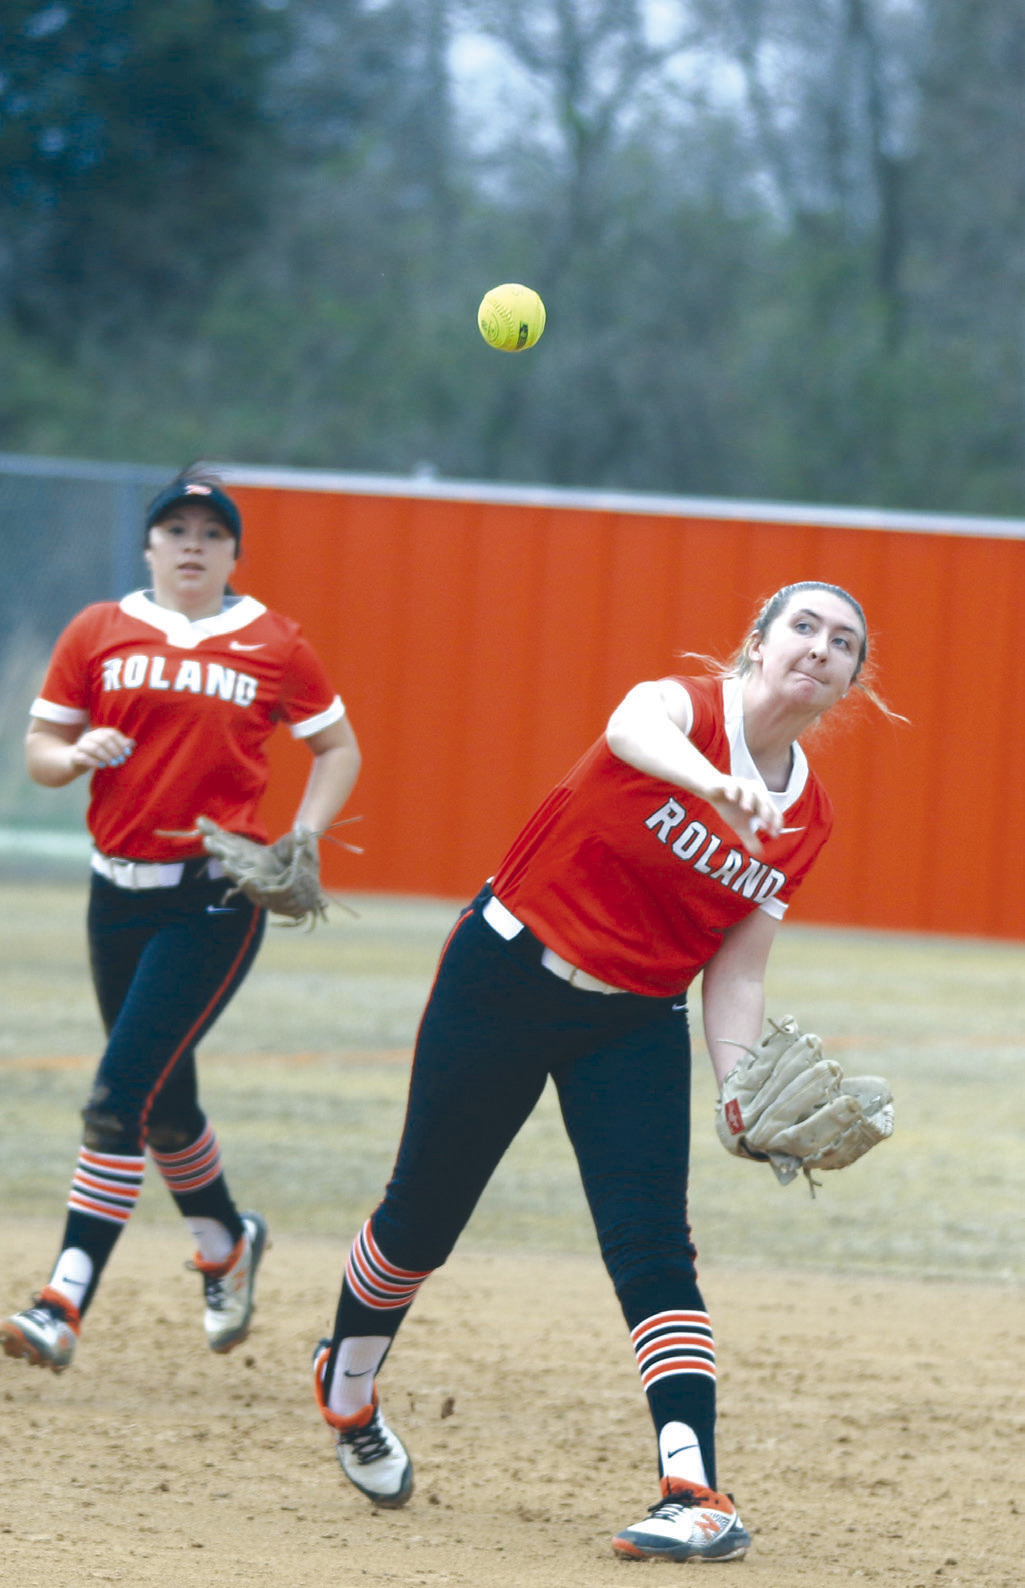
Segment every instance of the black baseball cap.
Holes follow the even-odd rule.
[[[201,501],[218,515],[238,545],[241,539],[242,523],[240,512],[234,501],[215,483],[198,479],[177,478],[155,497],[148,507],[145,524],[147,531],[164,517],[170,508],[183,501]]]

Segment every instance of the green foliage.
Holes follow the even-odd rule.
[[[0,143],[0,205],[12,245],[7,265],[6,296],[17,321],[34,332],[66,342],[83,317],[109,335],[157,312],[188,319],[194,293],[205,291],[215,270],[238,254],[262,217],[272,136],[262,114],[266,78],[283,38],[281,17],[256,0],[180,0],[156,7],[143,0],[90,0],[89,4],[54,3],[42,8],[28,0],[5,0],[0,107],[6,135]]]
[[[853,8],[837,0],[695,6],[656,41],[633,0],[510,8],[446,0],[296,0],[270,11],[257,0],[198,0],[154,9],[134,0],[46,8],[0,0],[12,20],[0,49],[0,213],[8,232],[0,448],[171,463],[194,455],[402,474],[425,466],[454,477],[989,513],[1025,511],[1021,405],[1025,362],[1020,323],[1025,193],[1015,175],[1022,39],[1011,0],[982,0],[969,16],[951,0],[933,0],[918,11],[883,0]],[[528,355],[495,354],[476,334],[475,307],[487,286],[518,278],[540,290],[550,313],[544,340]],[[492,49],[480,82],[466,65],[454,76],[450,44],[469,28]]]

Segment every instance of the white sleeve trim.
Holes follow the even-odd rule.
[[[304,739],[313,735],[345,717],[345,707],[337,694],[331,705],[324,711],[315,716],[290,725],[290,730],[294,738]]]
[[[693,701],[685,681],[680,679],[673,679],[672,681],[680,684],[686,700],[687,708],[687,722],[681,726],[681,730],[688,739],[694,727],[694,710]]]
[[[758,906],[759,908],[772,918],[776,920],[783,920],[788,907],[787,903],[781,901],[777,898],[772,898]]]
[[[31,717],[64,725],[76,726],[87,723],[89,719],[88,713],[85,709],[62,706],[38,696],[32,703],[29,712]]]

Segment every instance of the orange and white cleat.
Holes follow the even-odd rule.
[[[241,1215],[244,1233],[225,1264],[215,1265],[207,1263],[197,1256],[187,1265],[202,1275],[205,1299],[204,1327],[209,1348],[220,1355],[229,1352],[248,1337],[255,1305],[255,1287],[258,1268],[267,1242],[267,1225],[262,1216],[251,1211]]]
[[[25,1360],[31,1365],[47,1368],[56,1373],[62,1372],[71,1365],[81,1326],[79,1311],[59,1292],[46,1287],[34,1300],[31,1306],[0,1322],[0,1341],[7,1356]]]
[[[649,1510],[648,1518],[626,1529],[612,1540],[613,1551],[625,1559],[642,1559],[726,1561],[743,1558],[752,1541],[741,1521],[730,1496],[701,1485],[665,1476],[661,1481],[664,1498]]]
[[[409,1455],[402,1443],[385,1422],[379,1408],[376,1387],[371,1403],[353,1416],[346,1418],[332,1412],[327,1406],[324,1391],[324,1376],[332,1346],[328,1340],[321,1340],[315,1350],[313,1362],[315,1396],[319,1410],[333,1432],[337,1459],[344,1474],[361,1493],[379,1507],[393,1509],[406,1505],[413,1491],[413,1469]]]

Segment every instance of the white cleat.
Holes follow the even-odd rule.
[[[337,1459],[344,1474],[359,1491],[376,1505],[383,1508],[398,1508],[405,1505],[413,1492],[413,1472],[411,1460],[402,1443],[385,1422],[379,1408],[376,1389],[371,1403],[353,1416],[345,1418],[330,1411],[324,1399],[323,1379],[330,1352],[330,1341],[321,1340],[314,1353],[315,1396],[322,1415],[333,1431]]]
[[[47,1368],[56,1373],[62,1372],[71,1364],[80,1331],[80,1317],[76,1308],[57,1292],[45,1288],[29,1307],[0,1322],[0,1343],[8,1356],[25,1360],[30,1364]]]
[[[626,1529],[612,1540],[613,1551],[626,1559],[644,1559],[725,1561],[743,1558],[752,1543],[729,1496],[701,1485],[672,1478],[662,1478],[663,1499],[651,1508],[647,1519]]]
[[[197,1257],[188,1265],[202,1274],[206,1305],[203,1322],[209,1348],[219,1354],[227,1353],[248,1337],[255,1308],[255,1287],[257,1272],[267,1241],[267,1223],[258,1213],[246,1212],[241,1215],[244,1232],[229,1258],[227,1266],[210,1264]]]

